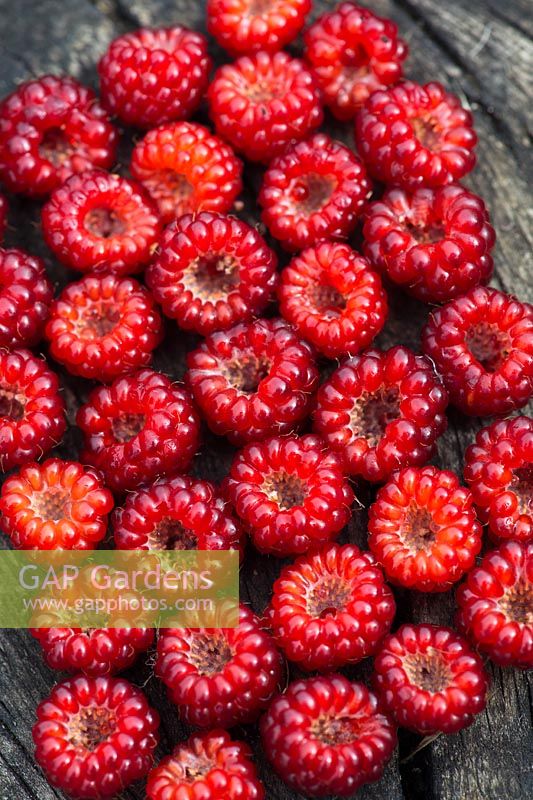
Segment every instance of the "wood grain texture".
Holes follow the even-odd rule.
[[[397,21],[412,50],[405,72],[416,81],[441,80],[473,109],[479,138],[479,166],[465,182],[487,200],[498,235],[493,286],[517,293],[523,299],[533,302],[530,188],[532,178],[527,146],[532,115],[528,81],[533,65],[531,10],[529,0],[468,0],[374,0],[372,9]],[[421,738],[401,731],[399,752],[391,762],[381,783],[362,788],[356,797],[368,800],[521,800],[533,796],[533,737],[531,723],[532,690],[531,675],[490,667],[494,684],[488,708],[468,730],[454,736],[440,737],[414,754]],[[205,31],[204,0],[1,0],[0,96],[12,90],[19,81],[45,72],[68,73],[94,86],[96,82],[94,65],[113,36],[137,26],[180,23]],[[50,800],[64,797],[49,787],[33,760],[31,736],[35,707],[59,677],[43,665],[37,644],[26,632],[2,632],[0,639],[0,800]],[[38,204],[12,198],[7,244],[25,248],[44,257],[58,288],[77,277],[55,263],[41,241]],[[391,289],[391,316],[377,343],[385,347],[401,342],[418,350],[420,329],[427,315],[427,307]],[[147,660],[125,674],[142,687],[162,715],[162,755],[189,731],[179,722]],[[279,560],[258,556],[250,547],[242,574],[241,598],[262,612],[281,566]],[[433,597],[397,591],[398,623],[409,620],[449,623],[453,620],[453,595]],[[464,450],[483,422],[466,419],[452,409],[449,428],[441,440],[435,464],[462,473]],[[196,337],[181,333],[169,324],[166,342],[156,353],[155,367],[178,379],[184,372],[184,354],[196,344]],[[232,447],[208,434],[194,466],[194,474],[217,481],[225,474],[234,452]],[[254,728],[236,728],[235,734],[249,740],[256,752],[269,800],[302,800],[279,781],[263,758]],[[366,510],[374,491],[362,485],[357,490],[361,505],[341,539],[366,546]],[[59,368],[71,424],[78,406],[87,398],[90,383],[72,378]],[[255,198],[262,174],[258,168],[246,168],[243,217],[254,224],[259,219]],[[75,458],[80,444],[78,432],[71,426],[57,454]],[[351,126],[341,126],[329,119],[326,128],[348,144],[353,144]],[[350,677],[366,680],[372,664],[365,663],[347,671]],[[145,796],[141,785],[123,793],[123,800],[140,800]],[[334,0],[315,0],[313,17],[335,5]],[[132,138],[126,134],[120,161],[127,163]],[[218,64],[225,56],[215,45],[212,50]],[[208,121],[203,109],[197,119]]]

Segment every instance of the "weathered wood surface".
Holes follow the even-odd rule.
[[[440,79],[473,109],[479,138],[479,166],[466,182],[487,200],[498,234],[494,285],[533,302],[530,194],[531,168],[527,149],[533,109],[528,89],[533,63],[531,6],[528,0],[373,0],[373,9],[396,20],[412,49],[405,72],[416,80]],[[421,738],[401,731],[399,751],[380,783],[363,788],[356,797],[366,800],[522,800],[533,796],[532,675],[490,667],[494,688],[486,711],[462,734],[437,739],[415,753]],[[205,0],[0,0],[0,97],[13,89],[19,81],[47,72],[71,74],[88,83],[95,85],[95,63],[113,36],[140,25],[182,23],[203,31]],[[25,632],[2,632],[0,639],[0,800],[50,800],[64,796],[49,787],[34,762],[30,732],[36,706],[59,677],[43,665],[37,644]],[[58,287],[75,278],[54,262],[41,241],[38,205],[12,198],[8,242],[43,256]],[[398,292],[391,291],[391,317],[377,343],[385,347],[400,342],[416,348],[428,308]],[[152,675],[149,663],[141,663],[126,675],[143,687],[163,716],[161,754],[169,751],[187,732],[166,700],[163,688]],[[258,611],[263,609],[281,562],[254,554],[250,548],[242,575],[242,597]],[[449,623],[453,616],[453,596],[426,596],[398,592],[398,623],[410,620]],[[440,443],[437,465],[461,472],[464,449],[482,423],[450,411],[450,427]],[[225,474],[233,452],[230,446],[209,436],[195,464],[194,473],[216,481]],[[155,366],[178,379],[183,373],[183,356],[196,340],[169,327],[168,339],[156,354]],[[238,729],[234,732],[250,741],[257,753],[269,800],[296,800],[300,797],[286,789],[264,762],[254,729]],[[365,546],[366,510],[373,494],[369,487],[358,487],[361,504],[343,538]],[[78,406],[86,397],[90,383],[72,379],[60,370],[71,423]],[[260,170],[247,169],[244,217],[257,222],[258,210],[254,199],[260,179]],[[76,431],[71,427],[57,454],[75,458],[80,444]],[[327,128],[348,143],[352,142],[351,126],[340,126],[329,120]],[[350,676],[365,679],[371,666],[366,663],[349,670]],[[122,800],[139,800],[145,795],[141,786],[125,792]],[[315,0],[314,15],[334,6],[334,0]],[[132,139],[126,136],[122,161],[126,162]],[[215,46],[212,51],[219,62],[225,57]],[[203,111],[197,119],[207,121]]]

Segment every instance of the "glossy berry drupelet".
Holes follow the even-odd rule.
[[[323,133],[318,133],[309,139],[296,143],[271,163],[265,175],[258,201],[263,206],[262,219],[274,237],[290,250],[300,250],[324,239],[345,239],[351,233],[371,191],[371,186],[362,163],[346,146]]]
[[[230,499],[256,547],[262,552],[282,556],[304,553],[334,539],[350,519],[354,496],[349,484],[344,478],[338,459],[326,450],[323,441],[312,435],[302,436],[290,435],[271,438],[261,442],[248,445],[236,456],[224,485],[225,492]]]
[[[436,187],[457,181],[473,169],[475,162],[474,149],[477,141],[471,113],[465,110],[456,96],[447,92],[441,84],[432,82],[422,86],[407,80],[390,89],[373,92],[356,117],[356,139],[358,150],[371,174],[380,181],[414,190],[422,186]]]
[[[218,800],[222,797],[226,800],[265,800],[265,791],[257,775],[250,748],[244,742],[233,740],[226,731],[217,729],[204,733],[195,733],[185,742],[176,746],[172,754],[166,757],[152,770],[147,779],[146,796],[147,800],[193,800],[200,797],[204,800]]]
[[[359,661],[375,653],[380,643],[389,631],[395,612],[394,596],[384,580],[383,574],[369,553],[362,553],[353,545],[331,545],[325,546],[315,554],[301,556],[291,565],[284,567],[273,588],[273,595],[268,614],[268,622],[276,642],[289,660],[306,670],[330,671]]]
[[[169,223],[184,214],[205,211],[225,213],[230,211],[242,189],[242,163],[235,155],[230,147],[203,126],[190,122],[178,122],[161,126],[148,132],[134,147],[130,167],[133,177],[140,181],[156,202],[163,221]]]
[[[8,204],[6,199],[0,192],[0,242],[2,241],[7,227],[8,211]]]
[[[152,297],[144,287],[134,279],[122,278],[112,275],[87,275],[80,281],[68,284],[53,304],[45,332],[50,344],[50,353],[55,360],[65,365],[71,374],[108,382],[119,376],[150,363],[153,351],[162,339],[162,322]]]
[[[471,724],[475,715],[485,709],[489,680],[481,658],[473,652],[467,642],[450,628],[426,624],[418,625],[406,624],[393,634],[387,637],[374,661],[374,685],[385,706],[399,725],[425,735],[442,732],[448,734],[455,733]]]
[[[12,249],[6,250],[0,249],[0,346],[13,347],[35,345],[41,340],[53,296],[53,287],[47,276],[46,269],[42,260],[19,250]]]
[[[480,519],[488,524],[490,532],[496,539],[515,540],[524,542],[533,541],[533,418],[520,416],[512,419],[497,421],[478,432],[475,441],[466,451],[464,477],[472,493]]]
[[[142,692],[126,680],[107,677],[94,678],[79,676],[57,684],[48,698],[42,701],[37,710],[37,721],[32,731],[36,749],[36,758],[50,783],[71,797],[86,800],[106,800],[116,796],[132,783],[144,777],[153,765],[155,749],[158,743],[159,718],[157,712],[151,708]]]
[[[143,28],[123,35],[114,40],[98,64],[102,100],[106,108],[121,119],[126,124],[148,129],[169,121],[185,119],[196,110],[207,88],[211,62],[207,49],[207,41],[203,35],[177,25],[173,27],[154,29]]]
[[[273,55],[260,51],[255,55],[242,57],[232,64],[222,66],[216,73],[208,91],[211,116],[215,124],[217,133],[251,161],[267,162],[284,151],[289,143],[303,139],[321,124],[323,115],[318,84],[302,62],[281,51]]]
[[[321,242],[314,247],[308,248],[294,258],[282,272],[278,295],[281,315],[308,341],[321,353],[331,359],[349,354],[354,355],[369,346],[384,326],[388,310],[387,297],[379,277],[370,267],[369,262],[345,244],[329,242]]]
[[[533,544],[524,544],[510,540],[487,554],[479,565],[469,573],[465,582],[458,590],[456,598],[459,610],[457,620],[459,625],[479,651],[501,666],[512,666],[525,669],[533,669]]]
[[[478,287],[431,314],[422,334],[422,349],[433,361],[449,394],[450,401],[466,414],[481,416],[505,414],[526,404],[533,394],[533,306],[519,301],[510,295],[491,288]]]
[[[496,239],[483,200],[459,185],[453,185],[436,189],[422,188],[410,192],[396,188],[388,189],[381,199],[368,207],[363,232],[365,240],[364,252],[371,262],[394,282],[422,301],[433,303],[448,302],[480,284],[487,283],[493,271],[493,261],[490,253]]]
[[[63,185],[55,190],[42,210],[42,228],[45,241],[59,260],[73,269],[83,272],[110,272],[120,275],[141,271],[149,262],[158,244],[163,227],[154,203],[142,186],[118,175],[98,170],[92,170],[72,177]]]
[[[314,428],[334,452],[338,454],[347,473],[374,482],[383,482],[396,470],[404,466],[424,464],[435,451],[437,439],[446,428],[446,415],[447,395],[429,360],[402,346],[397,346],[386,351],[372,350],[346,360],[319,389]]]
[[[402,63],[408,55],[407,44],[399,37],[396,24],[390,20],[379,17],[367,9],[350,2],[343,2],[333,10],[321,16],[305,33],[305,57],[320,85],[324,96],[324,102],[338,119],[350,120],[372,92],[398,82],[402,76]]]
[[[185,722],[200,727],[229,726],[255,720],[278,688],[282,672],[282,659],[270,635],[261,628],[260,621],[248,607],[240,606],[238,628],[163,629],[159,637],[155,673],[168,687],[170,700],[178,707],[179,715]]]
[[[381,710],[376,696],[361,683],[352,683],[339,674],[292,682],[284,694],[276,697],[261,721],[261,732],[264,750],[276,770],[291,789],[310,797],[351,796],[364,784],[379,780],[396,746],[396,729],[390,717]]]
[[[146,280],[166,316],[176,320],[180,327],[205,336],[219,330],[226,330],[241,322],[248,322],[263,311],[271,299],[277,282],[277,257],[257,231],[239,219],[209,212],[202,213],[183,216],[167,227],[162,238],[159,253],[147,270]]]
[[[233,56],[253,53],[259,51],[276,52],[292,42],[303,28],[306,16],[311,8],[311,0],[236,0],[207,0],[207,25],[209,33]]]
[[[0,103],[0,179],[10,191],[33,196],[46,195],[74,174],[95,167],[110,169],[114,164],[118,140],[117,132],[92,91],[71,78],[47,75],[23,84]]]

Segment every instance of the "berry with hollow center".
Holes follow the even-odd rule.
[[[145,776],[153,765],[155,749],[158,743],[159,715],[149,705],[143,693],[126,680],[107,677],[94,678],[78,676],[56,685],[48,698],[42,701],[37,710],[37,720],[32,732],[36,748],[35,757],[51,785],[65,792],[69,797],[87,800],[108,800],[123,792],[126,787]]]
[[[448,734],[455,733],[471,724],[475,716],[485,709],[489,680],[480,657],[472,651],[467,642],[450,628],[426,624],[418,625],[406,624],[393,634],[387,637],[374,661],[374,685],[384,704],[399,725],[425,735],[442,732]]]
[[[230,211],[242,189],[242,164],[229,146],[203,126],[190,122],[181,122],[164,125],[150,131],[134,146],[130,167],[133,177],[143,184],[157,204],[163,222],[168,223],[185,214],[200,211],[225,213]]]
[[[314,78],[300,60],[294,59],[282,51],[273,55],[264,52],[260,52],[250,57],[244,55],[232,64],[222,66],[216,73],[208,91],[211,116],[215,124],[217,133],[251,161],[267,162],[284,151],[289,143],[303,139],[322,123],[323,115],[318,86]]]
[[[391,719],[381,708],[375,695],[360,683],[353,683],[340,675],[307,678],[291,683],[285,693],[276,697],[261,721],[261,735],[265,752],[276,770],[293,790],[312,797],[337,796],[352,796],[362,785],[379,780],[396,746],[396,729]]]
[[[0,243],[4,236],[7,226],[8,210],[8,206],[6,198],[0,193]]]
[[[446,429],[446,415],[447,395],[429,360],[401,345],[385,351],[371,350],[349,359],[337,369],[319,390],[314,426],[317,433],[323,437],[330,448],[339,455],[346,473],[374,482],[383,482],[396,470],[406,466],[424,464],[435,452],[437,439]]]
[[[496,663],[502,666],[511,666],[527,669],[533,669],[533,544],[511,541],[503,543],[498,549],[489,552],[478,566],[469,573],[465,582],[457,591],[456,599],[459,609],[457,618],[460,629],[464,631],[479,651],[488,656]]]
[[[80,272],[111,272],[122,275],[141,271],[151,259],[162,232],[162,225],[154,203],[142,186],[118,175],[94,170],[70,177],[66,183],[55,190],[42,210],[42,229],[46,243],[61,262]]]
[[[47,276],[46,269],[41,259],[16,249],[0,250],[0,346],[12,347],[23,346],[32,346],[38,343],[41,339],[53,297],[53,288]]]
[[[324,96],[324,102],[338,119],[347,120],[353,117],[372,92],[398,82],[402,76],[402,63],[408,55],[408,46],[398,35],[397,25],[393,21],[379,17],[367,9],[350,2],[343,2],[332,11],[324,14],[308,29],[304,37],[305,57],[320,85]]]
[[[321,242],[314,247],[306,249],[292,260],[282,273],[278,294],[281,315],[308,341],[321,353],[330,358],[335,358],[348,354],[354,355],[369,346],[384,326],[388,310],[387,298],[379,276],[370,268],[370,264],[347,245],[339,243]]]
[[[311,411],[314,401],[313,395],[318,383],[318,374],[312,349],[308,344],[298,338],[288,324],[280,319],[260,320],[251,323],[238,325],[228,331],[215,333],[208,337],[199,348],[188,355],[186,381],[211,430],[215,433],[226,436],[236,446],[251,441],[260,441],[273,435],[289,433],[299,426]]]
[[[519,301],[512,296],[491,288],[478,287],[467,294],[432,312],[422,334],[422,349],[433,361],[450,396],[450,401],[466,414],[484,416],[505,414],[526,404],[533,394],[533,306]]]
[[[188,118],[197,109],[207,88],[211,63],[207,48],[207,40],[202,34],[177,25],[173,27],[154,29],[142,28],[115,38],[98,64],[102,101],[109,110],[127,124],[148,129],[166,122]]]
[[[92,91],[71,78],[48,75],[22,84],[0,104],[0,178],[9,190],[32,196],[46,195],[66,181],[71,175],[96,167],[108,169],[114,165],[118,139],[117,132]]]
[[[488,283],[493,269],[493,261],[490,253],[495,241],[495,234],[483,201],[459,185],[453,185],[436,189],[422,188],[410,192],[396,188],[388,189],[381,199],[368,207],[363,232],[365,240],[364,252],[371,262],[393,281],[422,301],[433,303],[448,302],[480,284]]]
[[[262,219],[274,237],[290,250],[300,250],[324,239],[346,239],[354,229],[358,218],[371,192],[371,186],[362,163],[346,146],[323,133],[317,133],[311,138],[295,144],[271,163],[264,177],[259,199],[263,208]]]
[[[209,33],[233,56],[246,55],[262,50],[271,53],[281,50],[296,38],[304,25],[305,19],[311,8],[311,0],[207,0],[207,25]]]
[[[166,316],[176,320],[180,327],[205,336],[219,330],[226,330],[241,322],[248,322],[263,311],[272,297],[277,281],[277,257],[257,231],[241,220],[207,212],[182,216],[165,230],[158,255],[147,271],[146,280]]]
[[[477,140],[471,113],[463,108],[458,97],[447,92],[440,83],[434,82],[422,85],[407,81],[387,90],[378,90],[371,95],[356,117],[356,139],[358,150],[371,174],[380,181],[410,189],[415,189],[424,186],[437,187],[459,180],[473,169],[476,161],[474,151]]]

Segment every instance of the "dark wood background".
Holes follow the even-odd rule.
[[[532,100],[527,88],[533,66],[532,8],[527,0],[374,0],[371,5],[377,13],[394,18],[411,49],[405,73],[417,81],[440,80],[473,110],[479,137],[479,165],[465,183],[487,200],[498,235],[493,285],[531,302],[533,295],[530,278],[532,265],[530,191],[532,180],[527,150]],[[421,743],[421,738],[401,730],[399,748],[380,783],[362,788],[356,797],[366,800],[519,800],[533,797],[532,682],[531,675],[489,666],[493,682],[488,708],[467,731]],[[69,74],[89,84],[96,84],[95,63],[113,37],[142,25],[167,25],[178,23],[205,30],[203,0],[0,0],[0,97],[8,93],[21,81],[44,73]],[[36,706],[60,677],[43,665],[37,644],[27,632],[5,631],[0,634],[0,800],[50,800],[64,796],[48,786],[33,758],[31,731]],[[11,212],[7,243],[43,256],[58,288],[76,277],[53,261],[41,240],[38,204],[10,197]],[[420,330],[429,308],[396,291],[391,291],[391,316],[377,343],[384,347],[401,342],[417,350]],[[162,685],[153,677],[149,657],[125,675],[143,687],[162,716],[161,754],[166,753],[188,733],[167,700]],[[242,575],[242,599],[262,612],[282,562],[258,555],[249,547]],[[453,594],[436,596],[397,592],[398,610],[397,623],[410,620],[449,624],[453,618]],[[435,464],[462,473],[464,451],[483,422],[466,419],[451,409],[449,430],[441,439]],[[169,324],[165,344],[156,352],[155,367],[178,379],[183,374],[184,354],[196,341]],[[208,435],[194,466],[194,474],[217,481],[226,473],[233,452],[231,446]],[[250,741],[256,753],[269,800],[297,800],[300,796],[289,791],[265,763],[254,728],[236,728],[233,733]],[[370,487],[361,486],[356,489],[361,504],[343,538],[365,547],[366,509],[373,496]],[[70,422],[92,386],[88,382],[73,379],[60,370]],[[255,224],[258,220],[257,195],[261,170],[247,168],[244,217]],[[76,458],[80,445],[78,433],[71,426],[56,454]],[[326,129],[349,144],[353,142],[351,125],[340,126],[328,118]],[[366,662],[348,671],[350,677],[366,680],[372,665]],[[126,133],[120,161],[126,165],[134,136]],[[123,800],[139,800],[145,796],[141,785],[123,793]],[[336,5],[334,0],[315,0],[313,16]],[[212,51],[218,63],[224,61],[224,53],[213,44]],[[207,121],[203,108],[196,119]]]

